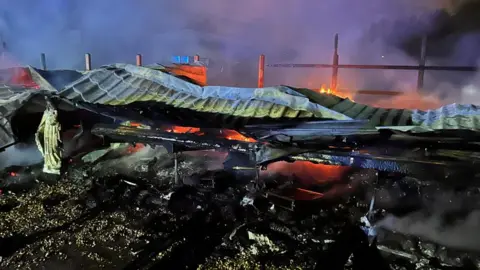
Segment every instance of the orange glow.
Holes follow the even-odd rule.
[[[175,126],[173,126],[165,131],[170,132],[177,133],[181,134],[186,133],[196,133],[200,132],[200,128],[194,127]]]
[[[325,85],[322,85],[320,89],[316,90],[319,92],[323,94],[328,94],[337,96],[343,98],[347,98],[353,101],[353,97],[350,92],[349,94],[347,91],[340,91],[326,87]]]
[[[220,132],[219,137],[222,138],[229,140],[241,141],[248,142],[256,142],[256,140],[252,138],[249,138],[241,134],[234,130],[225,129],[221,129]],[[171,132],[180,134],[189,133],[194,133],[198,135],[203,135],[205,134],[201,132],[200,128],[194,127],[175,126],[171,126],[166,129],[167,132]]]
[[[135,145],[130,145],[127,149],[127,153],[131,154],[134,153],[138,152],[139,151],[145,147],[145,145],[140,143],[136,143]]]
[[[13,70],[13,75],[11,79],[10,83],[14,85],[20,85],[25,87],[39,89],[39,87],[33,80],[29,71],[25,68],[17,68]]]
[[[29,70],[27,68],[23,68],[19,67],[18,61],[16,61],[12,55],[4,51],[0,53],[0,68],[8,70],[10,73],[8,77],[5,81],[1,81],[0,83],[10,85],[14,85],[21,86],[29,88],[39,89],[39,85],[34,82]]]
[[[17,173],[14,172],[10,172],[10,176],[14,177],[17,176]]]
[[[306,186],[318,184],[327,183],[333,181],[337,181],[343,178],[350,169],[350,167],[332,165],[316,164],[306,161],[297,161],[292,163],[286,162],[276,162],[269,165],[266,171],[261,174],[272,172],[287,176],[291,176],[293,175],[297,177],[300,183]]]
[[[420,94],[416,91],[408,91],[401,95],[393,97],[381,98],[367,105],[384,108],[403,109],[413,109],[426,110],[435,109],[445,105],[438,97],[434,96],[424,96]]]
[[[248,142],[256,142],[256,140],[252,138],[249,138],[241,134],[234,130],[224,129],[221,132],[224,137],[225,138],[229,140],[241,141]]]
[[[131,127],[140,127],[143,125],[140,123],[135,122],[131,122],[129,123]]]
[[[293,196],[295,200],[314,200],[322,198],[324,195],[324,194],[317,192],[305,189],[300,188],[296,188],[298,189],[295,189],[294,194]]]

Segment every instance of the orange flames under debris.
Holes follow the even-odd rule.
[[[337,90],[325,87],[326,86],[322,86],[321,88],[317,90],[319,92],[323,94],[328,94],[337,96],[343,98],[347,98],[353,101],[353,97],[350,93],[346,92],[341,92]]]
[[[39,89],[39,85],[34,81],[31,75],[29,70],[26,68],[19,67],[18,61],[15,60],[13,56],[4,51],[0,53],[0,68],[3,69],[8,70],[9,74],[7,74],[7,78],[3,78],[0,83],[11,85],[20,86],[30,88]]]
[[[283,175],[288,176],[295,175],[301,183],[307,186],[325,183],[333,181],[337,181],[343,178],[350,169],[349,167],[332,165],[316,164],[306,161],[297,161],[292,163],[284,162],[277,162],[273,163],[268,166],[268,171],[273,172],[279,173]]]
[[[128,154],[136,153],[137,152],[146,147],[144,146],[146,145],[139,143],[135,143],[137,144],[131,145],[126,150]]]
[[[247,137],[234,130],[222,129],[218,135],[222,138],[229,140],[247,142],[256,142],[256,140],[252,138]],[[191,133],[200,136],[204,135],[200,128],[195,127],[177,126],[171,126],[164,129],[166,132],[170,132],[180,134]],[[130,146],[127,150],[128,153],[134,153],[140,150],[145,147],[144,144],[137,144]],[[131,122],[130,125],[132,127],[138,127],[142,126],[141,123]]]
[[[256,140],[252,138],[247,137],[234,130],[226,129],[222,129],[220,132],[219,137],[222,138],[229,140],[241,141],[246,142],[256,142]],[[201,128],[193,127],[177,126],[173,126],[166,129],[167,132],[178,133],[178,134],[187,133],[194,133],[201,136],[203,134],[200,129]]]
[[[18,68],[14,69],[13,74],[10,80],[10,84],[23,86],[29,88],[39,89],[39,85],[38,85],[34,82],[32,77],[29,71],[25,68]]]

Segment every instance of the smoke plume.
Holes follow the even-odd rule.
[[[333,40],[335,32],[340,34],[340,61],[344,63],[367,64],[416,64],[416,56],[397,44],[432,28],[438,11],[452,12],[460,1],[436,0],[374,0],[356,1],[352,0],[298,1],[255,0],[233,1],[212,0],[194,1],[183,0],[169,1],[147,0],[105,0],[101,1],[23,0],[12,1],[0,0],[0,35],[9,51],[23,64],[39,66],[41,52],[46,53],[48,68],[83,68],[83,55],[87,52],[92,53],[93,67],[116,62],[134,62],[135,53],[143,53],[145,64],[158,62],[165,63],[174,55],[191,55],[196,54],[212,59],[212,66],[209,70],[209,82],[241,86],[255,86],[256,62],[260,53],[267,55],[267,62],[300,63],[330,63],[332,58]],[[400,85],[410,89],[416,82],[415,72],[387,71],[364,72],[350,71],[340,71],[340,85],[351,89],[368,88],[394,88]],[[319,87],[330,82],[330,70],[311,70],[273,69],[269,68],[266,73],[266,85],[286,85]],[[439,81],[433,81],[432,88],[437,86]]]
[[[18,144],[8,147],[4,151],[0,152],[0,169],[2,169],[11,166],[27,166],[37,164],[43,162],[43,157],[37,147],[34,143],[30,144]]]
[[[449,193],[440,193],[433,196],[432,200],[425,202],[425,206],[420,210],[401,217],[389,215],[377,223],[377,226],[390,230],[405,234],[416,236],[447,246],[460,249],[475,251],[480,251],[480,237],[477,232],[480,228],[480,211],[478,207],[478,196],[472,197]]]

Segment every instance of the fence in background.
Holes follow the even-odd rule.
[[[85,56],[85,70],[91,70],[92,68],[92,57],[90,53],[86,53]],[[43,70],[47,70],[47,66],[46,55],[45,53],[41,53],[40,57],[41,63],[41,67]],[[136,65],[138,66],[142,66],[143,64],[143,58],[142,54],[137,54],[136,57]],[[186,57],[187,61],[186,63],[184,59],[180,59],[177,64],[181,65],[184,64],[188,64],[188,57]],[[200,60],[200,55],[196,55],[192,57],[194,62],[199,62]]]
[[[179,56],[172,58],[175,66],[171,67],[166,67],[166,70],[178,76],[182,76],[187,77],[196,83],[203,86],[207,84],[207,70],[206,66],[202,65],[190,65],[192,59],[194,63],[198,63],[201,60],[199,55],[196,55],[191,58],[187,56],[183,57]],[[85,53],[85,70],[90,71],[92,68],[92,57],[90,53]],[[43,70],[47,70],[47,66],[46,57],[45,53],[41,53],[41,67]],[[135,60],[137,66],[143,66],[143,57],[141,54],[137,54]]]
[[[425,71],[452,71],[473,72],[477,71],[477,67],[467,66],[426,66],[427,46],[427,37],[422,38],[420,54],[419,65],[414,66],[406,65],[370,65],[348,64],[340,64],[339,61],[338,45],[339,41],[339,37],[336,33],[334,40],[334,47],[332,64],[266,64],[266,59],[265,55],[260,55],[258,63],[258,78],[257,87],[264,87],[265,71],[265,67],[286,68],[315,68],[319,69],[328,68],[332,69],[332,73],[330,87],[331,90],[336,91],[338,83],[338,73],[339,69],[350,69],[373,70],[418,70],[417,81],[417,91],[424,88],[424,75]],[[356,94],[381,95],[396,95],[403,93],[400,91],[374,90],[357,90]]]

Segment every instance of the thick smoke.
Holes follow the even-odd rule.
[[[197,54],[212,59],[209,82],[243,86],[255,86],[256,61],[260,53],[266,54],[267,62],[306,63],[331,62],[334,33],[340,33],[340,55],[342,63],[361,63],[410,64],[415,63],[414,57],[386,40],[398,41],[425,30],[432,15],[439,10],[452,8],[451,1],[429,0],[376,0],[356,1],[352,0],[298,1],[255,0],[233,1],[211,0],[196,1],[180,0],[173,1],[141,0],[66,1],[60,0],[21,0],[13,1],[1,0],[0,13],[0,33],[8,48],[21,63],[39,66],[41,52],[47,53],[48,68],[83,68],[83,54],[89,51],[92,55],[93,65],[98,66],[115,62],[134,62],[135,53],[143,53],[145,63],[167,62],[171,55],[190,55]],[[356,89],[361,88],[397,87],[411,88],[415,81],[415,72],[381,72],[367,73],[342,71],[340,75],[340,86]],[[329,82],[330,70],[269,70],[266,74],[267,85],[285,84],[289,85],[318,87]],[[398,28],[395,22],[412,22],[413,17],[419,24],[402,24]]]
[[[19,144],[8,147],[4,151],[0,152],[0,169],[2,169],[11,166],[27,166],[37,164],[43,162],[43,157],[35,144]]]
[[[447,246],[460,249],[476,251],[480,251],[480,235],[477,233],[480,228],[480,211],[478,207],[478,196],[462,196],[461,194],[445,193],[439,193],[434,195],[432,200],[424,201],[424,206],[422,209],[401,217],[390,215],[377,223],[377,226],[390,230],[405,234],[416,236]]]

